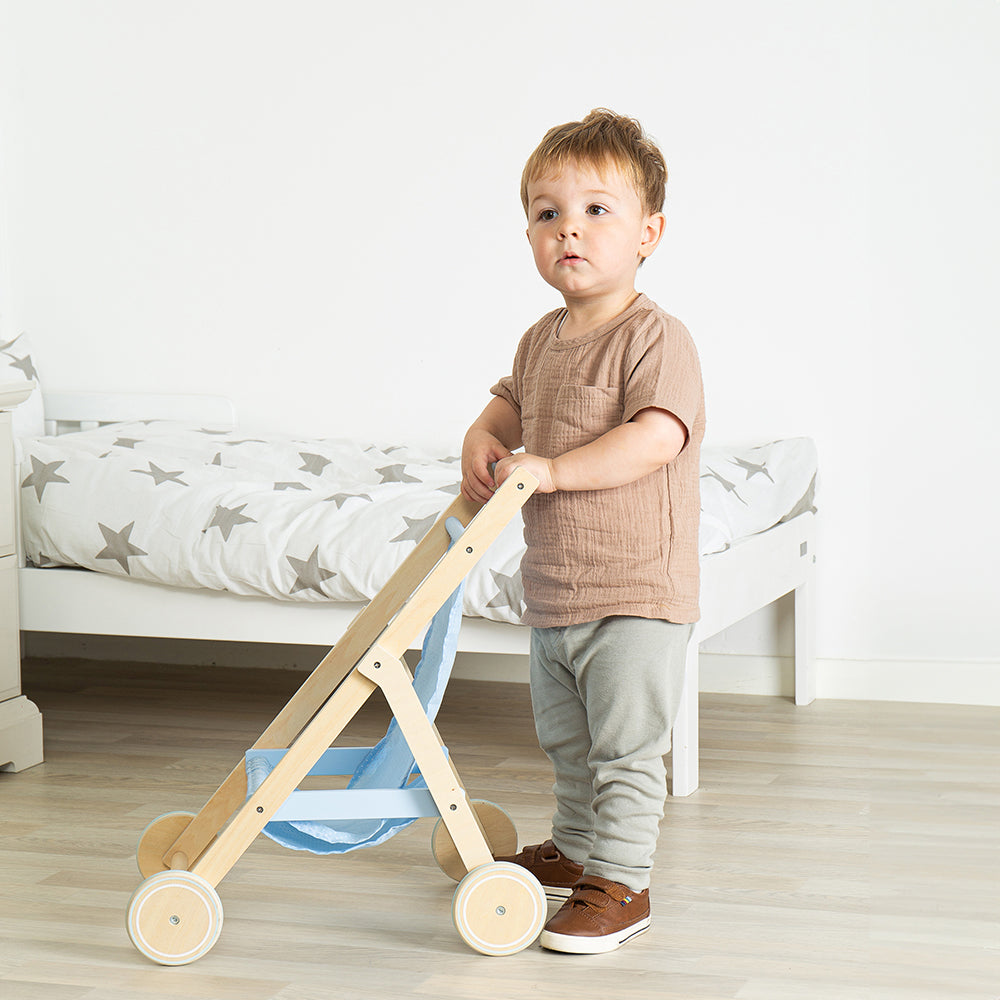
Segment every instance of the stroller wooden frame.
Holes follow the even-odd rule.
[[[126,924],[134,946],[147,957],[164,965],[188,964],[205,954],[216,943],[222,928],[222,906],[215,888],[309,773],[320,773],[339,756],[328,749],[372,693],[381,689],[412,753],[447,835],[435,836],[435,854],[444,871],[461,880],[453,902],[453,918],[462,938],[483,954],[510,954],[529,946],[541,930],[546,911],[544,891],[533,875],[517,865],[494,861],[494,854],[516,849],[516,834],[488,803],[472,804],[434,724],[427,718],[402,655],[537,486],[537,480],[518,468],[482,508],[461,497],[457,498],[260,736],[253,749],[280,751],[273,770],[249,798],[245,765],[242,759],[197,814],[169,813],[150,824],[140,838],[137,854],[141,873],[147,877],[130,899]],[[458,542],[452,546],[445,522],[456,517],[465,528]]]

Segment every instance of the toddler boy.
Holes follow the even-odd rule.
[[[540,935],[542,947],[575,954],[611,951],[649,927],[649,877],[667,790],[664,761],[681,692],[686,648],[698,613],[699,452],[706,418],[697,352],[684,326],[634,289],[637,270],[663,236],[666,169],[660,151],[635,121],[598,108],[583,119],[550,129],[525,166],[521,191],[536,268],[566,303],[527,330],[516,352],[512,374],[490,389],[494,397],[466,434],[462,453],[463,494],[483,503],[518,464],[535,474],[541,486],[523,510],[527,550],[522,562],[526,623],[532,626],[530,668],[532,700],[539,742],[554,766],[556,802],[551,839],[508,858],[534,872],[549,894],[568,898]]]

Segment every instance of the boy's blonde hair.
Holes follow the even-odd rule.
[[[526,214],[528,209],[528,184],[543,176],[559,172],[570,162],[584,163],[600,171],[610,166],[618,168],[632,183],[640,199],[644,212],[648,215],[663,211],[667,171],[663,156],[654,141],[646,135],[639,121],[603,108],[593,109],[582,121],[568,123],[551,128],[528,159],[521,179],[521,198]]]

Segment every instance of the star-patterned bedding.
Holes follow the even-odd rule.
[[[250,438],[167,421],[119,424],[55,437],[24,438],[20,479],[22,530],[26,556],[35,567],[73,566],[181,587],[214,589],[281,600],[357,602],[371,599],[459,491],[460,463],[456,456],[440,457],[412,447],[366,445],[338,439]],[[811,439],[791,438],[750,449],[703,448],[701,552],[719,552],[735,541],[812,508],[817,459]],[[516,624],[524,608],[519,566],[523,545],[520,518],[513,520],[466,579],[463,613]]]

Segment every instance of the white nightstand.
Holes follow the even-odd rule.
[[[27,399],[34,386],[33,382],[0,383],[0,770],[19,771],[42,762],[42,717],[35,705],[21,694],[20,661],[20,638],[17,581],[17,481],[11,424],[11,409]]]

